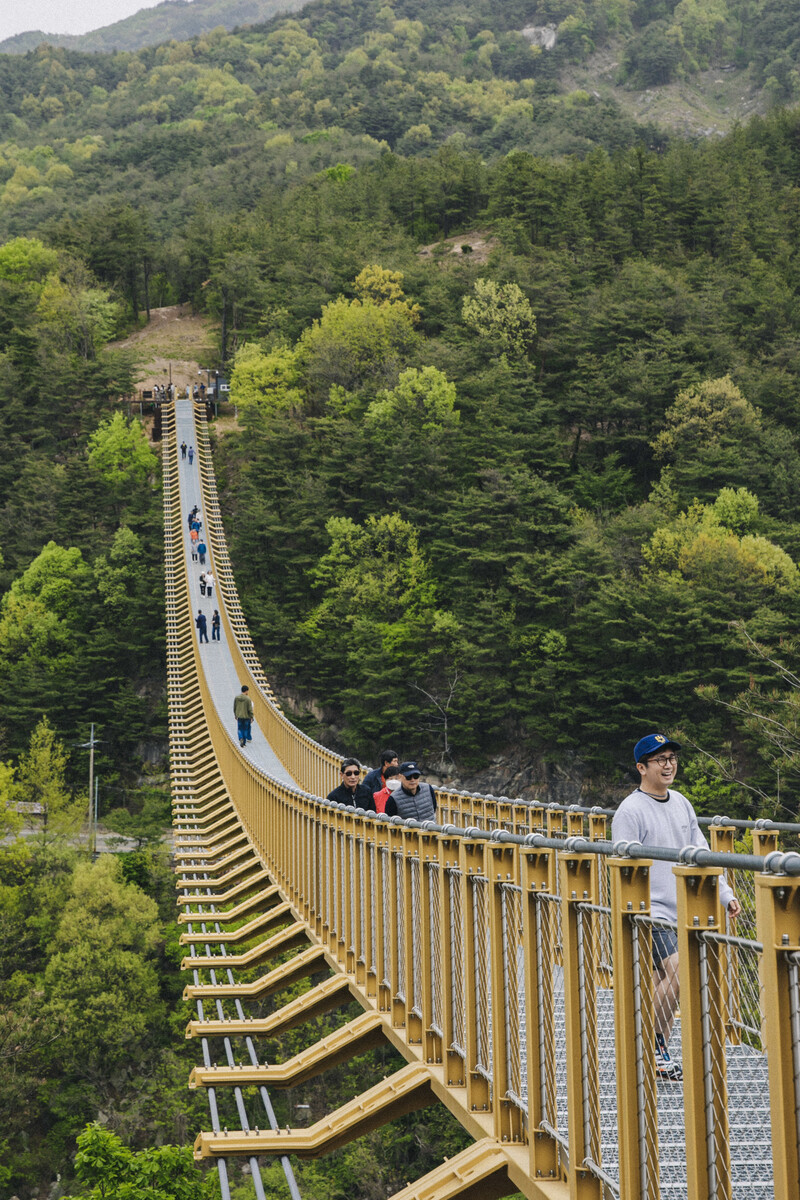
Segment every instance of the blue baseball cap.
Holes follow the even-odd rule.
[[[671,749],[677,751],[681,750],[681,745],[662,734],[648,734],[639,740],[634,747],[634,761],[637,763],[657,751]]]

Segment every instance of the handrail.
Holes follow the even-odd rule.
[[[544,809],[544,832],[531,830],[533,807],[521,805],[528,828],[514,832],[515,806],[484,797],[444,801],[460,820],[416,824],[331,804],[300,783],[311,761],[295,758],[297,787],[271,777],[240,752],[229,727],[216,711],[191,629],[186,580],[173,581],[168,605],[183,621],[170,679],[171,745],[181,746],[172,706],[189,714],[194,744],[203,746],[202,775],[173,789],[182,855],[180,893],[199,1015],[186,1031],[204,1046],[204,1067],[193,1078],[212,1092],[219,1110],[232,1090],[236,1105],[227,1123],[212,1109],[212,1128],[194,1143],[197,1158],[320,1153],[418,1106],[441,1100],[476,1139],[469,1163],[479,1162],[491,1196],[499,1175],[533,1200],[598,1199],[601,1194],[656,1200],[660,1178],[692,1200],[712,1194],[732,1200],[741,1179],[774,1177],[776,1195],[791,1195],[800,1165],[800,885],[800,854],[780,854],[767,839],[764,854],[740,855],[693,847],[678,851],[606,840],[604,814]],[[374,1044],[377,1036],[396,1047],[409,1065],[305,1130],[254,1129],[241,1083],[282,1086]],[[664,923],[651,917],[649,871],[655,860],[675,863],[681,996],[679,1021],[685,1080],[657,1084],[653,1063],[654,1015],[653,938]],[[347,1023],[278,1071],[253,1065],[255,1042],[354,999],[370,1018]],[[243,1005],[323,961],[329,976],[276,1011],[248,1018]],[[435,1171],[410,1195],[455,1196],[468,1181],[457,1161],[444,1179]],[[727,927],[717,883],[724,870],[744,909],[734,938]],[[238,828],[245,832],[251,855],[236,855],[235,879],[217,871]],[[242,954],[228,955],[224,925],[249,921]],[[258,981],[237,983],[234,972],[281,957]],[[265,691],[265,719],[284,731],[288,723]],[[208,1047],[222,1043],[229,1064],[215,1072]],[[224,539],[220,522],[211,535],[218,575]],[[234,1063],[232,1046],[243,1040],[252,1065]],[[237,644],[247,642],[233,610]],[[206,927],[208,906],[216,908],[213,931]],[[234,595],[232,575],[227,579],[224,604]],[[203,1000],[217,1009],[213,1021],[202,1010]],[[731,825],[718,844],[733,845]],[[666,1105],[659,1089],[674,1088]]]

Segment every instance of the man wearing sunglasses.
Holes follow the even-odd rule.
[[[372,791],[360,781],[361,768],[357,758],[346,758],[341,765],[341,784],[330,792],[327,798],[330,802],[338,803],[370,811],[376,811]]]
[[[691,803],[683,794],[671,787],[677,773],[680,745],[662,734],[648,734],[634,746],[634,759],[640,779],[638,788],[623,800],[612,819],[612,840],[677,849],[688,846],[709,847]],[[669,1054],[668,1047],[679,999],[677,924],[677,889],[671,863],[654,861],[650,869],[651,916],[657,923],[652,932],[654,979],[655,1065],[657,1079],[678,1080],[682,1078],[682,1067]],[[734,921],[742,909],[725,879],[719,878],[720,898]]]
[[[436,798],[433,789],[429,784],[420,782],[420,769],[415,761],[404,761],[398,768],[401,786],[387,799],[385,811],[388,816],[398,815],[405,820],[412,818],[419,821],[434,820],[436,813]]]

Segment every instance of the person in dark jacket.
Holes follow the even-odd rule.
[[[199,609],[195,619],[195,623],[197,627],[199,636],[199,643],[208,642],[207,627],[207,619],[204,613]]]
[[[433,820],[436,815],[436,798],[433,788],[420,780],[421,773],[417,763],[413,761],[405,761],[398,766],[401,786],[386,800],[385,812],[387,816],[399,815],[403,820],[414,819],[420,821]]]
[[[373,794],[383,789],[386,782],[385,770],[387,766],[398,767],[398,757],[397,752],[391,749],[386,749],[381,751],[380,758],[380,767],[375,768],[368,772],[363,781]]]
[[[354,758],[346,758],[341,765],[341,784],[328,794],[327,800],[370,811],[376,811],[373,795],[365,785],[359,781],[361,770],[358,760]]]

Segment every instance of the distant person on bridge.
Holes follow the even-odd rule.
[[[195,528],[190,531],[190,538],[192,558],[193,561],[197,561],[198,555],[199,533]]]
[[[204,613],[199,609],[195,619],[195,623],[198,629],[200,643],[204,642],[208,643],[207,626],[207,619]]]
[[[382,814],[386,809],[386,803],[396,790],[400,788],[401,784],[399,776],[399,771],[396,766],[388,765],[384,768],[384,777],[385,783],[383,788],[373,794],[376,811]]]
[[[194,448],[190,445],[188,449],[188,460],[190,465],[194,464],[193,463],[194,453]]]
[[[187,445],[185,441],[183,441],[180,446],[181,454],[182,459],[186,459],[187,451]]]
[[[677,849],[687,846],[709,847],[691,803],[683,794],[670,788],[677,774],[679,744],[660,734],[649,734],[638,741],[634,748],[634,759],[640,778],[640,786],[622,801],[612,820],[612,840]],[[669,1055],[668,1046],[679,999],[678,956],[677,933],[675,929],[654,927],[652,935],[654,975],[655,1057],[656,1077],[665,1080],[682,1079],[682,1066]],[[671,863],[654,861],[650,871],[651,916],[674,927],[677,923],[677,886]],[[742,908],[729,885],[720,877],[720,897],[731,919],[735,920]]]
[[[360,780],[361,769],[359,761],[354,758],[346,758],[341,765],[341,784],[328,794],[327,799],[332,802],[343,804],[369,811],[376,811],[375,803],[372,792]]]
[[[215,579],[212,571],[208,570],[205,577],[207,593],[209,597],[211,596],[213,587],[215,582]]]
[[[414,819],[419,821],[434,820],[436,813],[436,796],[430,784],[421,782],[421,773],[416,761],[405,761],[398,766],[400,786],[387,800],[385,810],[387,816],[399,815],[403,820]]]
[[[388,766],[398,767],[398,757],[397,752],[391,749],[386,749],[381,751],[380,756],[380,767],[375,768],[368,772],[363,781],[373,794],[384,788],[386,780],[385,768]]]
[[[202,596],[206,596],[206,574],[202,571],[199,576],[199,582],[200,592]]]
[[[215,609],[212,618],[212,641],[220,641],[220,624],[221,624],[219,611]]]
[[[201,540],[202,541],[198,541],[197,548],[200,565],[205,565],[207,549],[205,542]]]
[[[233,705],[234,716],[237,720],[237,732],[240,745],[243,749],[247,742],[252,740],[251,727],[254,714],[254,708],[253,703],[248,694],[249,690],[248,685],[242,685],[241,692],[235,697]]]

